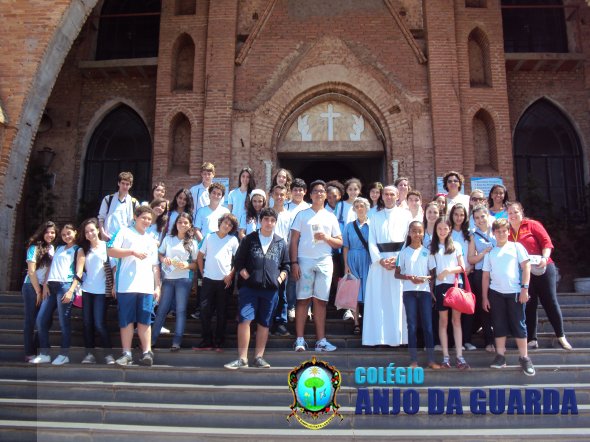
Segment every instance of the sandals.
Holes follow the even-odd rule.
[[[353,330],[353,334],[355,335],[359,335],[361,334],[361,330],[360,325],[355,325]]]

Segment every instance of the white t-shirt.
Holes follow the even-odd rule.
[[[78,246],[74,245],[66,249],[65,244],[56,248],[47,279],[47,281],[64,282],[73,282],[75,271],[75,257]],[[40,284],[44,283],[41,279]]]
[[[165,257],[174,260],[191,263],[196,261],[198,253],[198,246],[196,241],[192,239],[190,250],[190,252],[186,250],[182,240],[177,236],[167,235],[163,240],[158,250],[159,253]],[[192,278],[193,272],[188,269],[180,269],[174,266],[168,266],[162,263],[162,275],[163,279],[177,279]]]
[[[218,231],[218,224],[219,220],[224,214],[229,213],[228,209],[220,204],[214,211],[208,205],[199,209],[196,213],[194,221],[194,228],[199,229],[204,238],[206,236],[210,233]]]
[[[200,252],[204,254],[205,263],[204,264],[204,277],[213,280],[221,280],[231,272],[232,264],[232,257],[236,254],[239,244],[238,239],[233,235],[227,235],[221,239],[216,232],[207,236],[203,241]]]
[[[408,246],[402,249],[397,258],[397,266],[400,267],[401,274],[413,276],[429,276],[429,271],[428,265],[429,257],[429,251],[425,248],[423,246],[417,249]],[[430,286],[428,281],[417,285],[408,280],[403,280],[403,291],[421,291],[430,292]]]
[[[529,256],[525,248],[520,243],[508,242],[501,247],[497,246],[484,256],[483,271],[490,272],[490,288],[498,292],[508,294],[519,293],[521,289],[520,263],[529,260]]]
[[[469,195],[464,195],[466,194],[458,193],[454,198],[446,197],[447,205],[447,214],[450,213],[451,208],[455,205],[455,204],[460,203],[465,207],[468,212],[469,210],[469,203],[470,199]]]
[[[37,263],[37,245],[31,245],[27,250],[26,258],[26,262]],[[48,270],[48,266],[41,267],[37,266],[35,272],[39,285],[42,285],[44,283],[46,274]],[[53,257],[54,254],[54,248],[51,244],[48,249],[48,254]],[[28,273],[25,278],[24,283],[31,283]]]
[[[277,221],[275,226],[274,233],[285,240],[288,243],[290,239],[290,230],[293,218],[292,213],[286,210],[284,210],[278,213]]]
[[[201,183],[191,187],[190,191],[193,198],[195,214],[201,207],[209,206],[210,201],[208,189],[206,189],[202,183]]]
[[[103,221],[103,226],[106,233],[111,236],[117,233],[122,227],[126,227],[133,224],[133,214],[134,210],[132,197],[128,193],[122,201],[119,200],[119,194],[115,193],[114,195],[109,195],[103,198],[99,212],[98,219]],[[106,202],[111,199],[110,207]]]
[[[95,294],[105,294],[106,286],[105,281],[104,262],[108,259],[111,267],[115,265],[115,260],[108,258],[105,241],[99,241],[95,250],[91,248],[86,255],[85,264],[85,274],[82,285],[82,291]]]
[[[228,198],[228,205],[232,205],[231,213],[239,220],[242,214],[246,211],[245,204],[247,193],[246,191],[242,191],[239,187],[234,189],[229,193]]]
[[[298,213],[295,217],[291,229],[300,232],[300,237],[298,247],[298,257],[317,259],[331,256],[333,248],[324,241],[315,242],[313,237],[314,229],[318,232],[323,232],[328,236],[334,237],[341,236],[341,231],[337,220],[335,216],[323,208],[316,213],[311,207]]]
[[[301,203],[297,204],[292,201],[288,202],[284,204],[285,209],[292,213],[293,219],[294,219],[297,214],[301,211],[311,207],[311,205],[305,201],[301,201]]]
[[[428,267],[431,270],[436,268],[436,276],[444,270],[451,267],[457,267],[459,264],[458,257],[463,255],[461,246],[455,243],[455,253],[445,254],[444,252],[445,248],[443,244],[439,244],[439,249],[436,255],[429,254]],[[454,284],[455,280],[455,274],[448,274],[443,281],[439,281],[437,277],[435,280],[437,285],[444,284]],[[461,275],[460,280],[461,282]]]
[[[465,240],[462,231],[457,231],[453,229],[451,232],[451,236],[455,245],[455,247],[460,246],[462,250],[462,255],[466,258],[468,255],[469,240]],[[464,258],[464,265],[468,273],[471,265]]]
[[[116,293],[132,293],[153,294],[155,289],[153,270],[153,266],[158,266],[157,243],[149,234],[141,234],[133,227],[122,229],[117,235],[112,243],[111,247],[126,249],[130,249],[139,252],[144,252],[148,255],[145,259],[141,260],[133,256],[121,258],[118,261],[116,276]]]
[[[266,254],[271,243],[273,238],[273,234],[269,235],[270,236],[265,236],[259,231],[258,230],[258,234],[262,249],[264,254]]]

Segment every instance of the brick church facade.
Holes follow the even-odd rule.
[[[215,162],[217,177],[226,177],[235,188],[239,169],[247,165],[253,168],[260,187],[267,188],[271,175],[280,165],[307,179],[359,177],[364,181],[390,181],[403,174],[428,199],[436,193],[436,179],[452,168],[465,174],[468,192],[473,178],[501,177],[513,196],[532,197],[532,189],[554,210],[575,221],[585,219],[584,191],[588,178],[590,127],[590,6],[583,0],[153,0],[140,1],[106,0],[38,0],[6,4],[0,22],[5,31],[0,49],[0,233],[3,243],[1,289],[19,286],[23,242],[35,220],[47,213],[60,224],[94,212],[100,196],[115,190],[118,170],[132,170],[136,178],[133,194],[147,200],[152,182],[165,181],[169,197],[179,188],[197,183],[202,161]]]

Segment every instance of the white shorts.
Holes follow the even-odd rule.
[[[297,299],[302,300],[314,297],[320,300],[328,302],[329,298],[333,269],[333,263],[331,255],[320,259],[308,258],[298,258],[301,276],[297,282]]]

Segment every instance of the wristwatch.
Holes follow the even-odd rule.
[[[529,288],[529,284],[521,284],[521,288],[529,289],[527,288]]]

